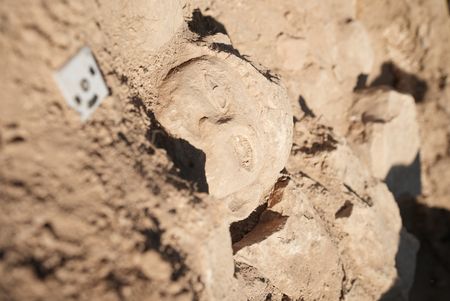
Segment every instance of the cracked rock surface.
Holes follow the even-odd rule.
[[[450,158],[450,23],[448,1],[295,0],[281,1],[240,0],[36,1],[3,1],[0,10],[0,153],[0,300],[231,300],[348,300],[449,300]],[[86,123],[81,122],[77,113],[68,107],[52,76],[83,45],[92,49],[110,93]]]

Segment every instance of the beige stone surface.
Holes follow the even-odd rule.
[[[307,196],[302,193],[298,186],[293,181],[284,189],[282,200],[267,209],[262,213],[259,224],[241,240],[232,246],[236,251],[235,260],[254,267],[276,287],[294,300],[298,299],[315,300],[334,300],[339,299],[343,275],[338,250],[326,230],[320,218],[311,205]]]
[[[362,161],[366,160],[374,176],[380,179],[385,179],[389,173],[390,169],[396,166],[407,166],[411,165],[419,153],[420,143],[419,132],[419,128],[414,100],[410,95],[406,95],[393,91],[389,91],[377,90],[356,96],[355,102],[349,112],[349,129],[347,135],[357,151]]]
[[[445,269],[450,248],[444,239],[448,233],[449,186],[450,47],[448,4],[445,0],[355,1],[276,0],[58,1],[2,1],[0,8],[0,230],[0,300],[278,300],[441,300],[449,299],[450,275]],[[88,46],[94,54],[110,93],[85,124],[66,104],[53,78],[54,73],[83,46]],[[420,193],[396,200],[385,184],[393,167],[418,164],[419,172],[412,174]]]
[[[227,24],[227,31],[236,48],[245,54],[281,75],[287,87],[292,103],[297,102],[300,95],[305,99],[312,110],[325,119],[341,134],[345,133],[345,115],[352,101],[349,97],[355,85],[357,76],[362,73],[369,73],[374,67],[375,56],[370,37],[365,27],[356,17],[356,1],[346,1],[345,5],[335,0],[317,1],[312,0],[279,2],[275,1],[268,1],[262,6],[258,0],[248,1],[207,1],[208,6],[199,1],[204,7],[208,7],[208,12]],[[241,18],[242,11],[246,12],[247,18]],[[265,26],[268,19],[273,26]]]
[[[160,100],[155,112],[157,118],[168,133],[175,137],[184,139],[206,154],[205,173],[209,193],[227,203],[234,219],[242,219],[249,215],[253,209],[261,203],[284,167],[290,152],[292,141],[292,115],[289,101],[284,89],[277,84],[268,80],[250,64],[237,57],[224,53],[219,53],[206,49],[194,49],[195,56],[171,70],[160,87]]]

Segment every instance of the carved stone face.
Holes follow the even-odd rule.
[[[280,87],[270,82],[248,64],[236,58],[231,62],[214,57],[205,56],[184,63],[171,71],[160,88],[161,105],[156,112],[157,118],[170,134],[186,140],[206,154],[205,172],[210,194],[220,199],[245,190],[247,196],[250,189],[252,198],[259,199],[262,193],[270,187],[285,164],[290,149],[292,120],[289,110],[288,100],[284,94],[278,94]],[[270,92],[265,94],[258,91]]]
[[[196,147],[203,150],[206,154],[206,176],[210,193],[218,197],[224,197],[250,184],[254,179],[255,173],[260,169],[258,154],[259,137],[254,128],[256,119],[255,112],[251,109],[252,104],[241,81],[232,78],[240,78],[231,70],[227,70],[225,65],[216,60],[199,59],[175,72],[165,84],[163,90],[167,92],[170,99],[169,104],[160,118],[160,122],[171,132],[182,138],[187,140]]]

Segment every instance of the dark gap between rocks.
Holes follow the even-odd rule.
[[[259,218],[259,221],[253,229],[245,235],[242,239],[237,242],[233,244],[233,253],[235,253],[241,249],[248,246],[258,243],[264,240],[273,234],[283,229],[289,216],[285,216],[277,212],[270,210],[264,210]]]
[[[259,206],[246,218],[240,221],[235,222],[230,225],[230,232],[233,248],[233,253],[235,253],[242,248],[262,241],[274,233],[282,230],[288,218],[288,217],[270,209],[278,203],[282,201],[284,191],[290,180],[289,175],[282,175],[277,181],[266,202]]]
[[[254,229],[259,222],[261,214],[267,209],[267,203],[264,203],[256,208],[248,217],[242,220],[230,224],[230,232],[233,245],[244,238],[243,237]]]
[[[182,189],[190,188],[196,191],[208,193],[209,189],[206,177],[205,169],[206,155],[202,150],[196,148],[184,139],[171,137],[157,120],[153,112],[147,110],[142,99],[135,95],[131,100],[134,105],[143,110],[150,119],[151,125],[146,134],[146,137],[149,142],[157,148],[164,149],[174,164],[174,169],[170,171],[170,172],[187,181],[188,183],[184,183],[181,181],[177,181],[172,177],[169,176],[167,180],[172,183],[176,187]],[[186,184],[191,183],[191,187]]]

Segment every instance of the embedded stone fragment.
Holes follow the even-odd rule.
[[[393,91],[377,90],[358,95],[350,114],[350,126],[348,135],[353,147],[360,158],[367,163],[374,176],[380,179],[385,179],[390,189],[396,196],[405,193],[417,196],[420,192],[420,184],[419,129],[416,114],[416,109],[413,97]]]
[[[204,169],[206,180],[205,190],[215,197],[226,200],[234,218],[244,218],[256,207],[275,182],[279,172],[283,169],[289,155],[292,141],[292,112],[284,88],[262,74],[250,64],[236,56],[199,47],[194,55],[171,70],[161,83],[159,104],[155,110],[156,117],[168,133],[172,136],[186,141],[194,147],[204,153],[204,162],[189,162],[185,164],[195,174]]]
[[[285,189],[280,202],[269,202],[273,206],[266,209],[262,214],[256,227],[241,240],[233,245],[235,252],[235,260],[254,267],[278,289],[294,299],[315,300],[338,300],[340,295],[343,273],[337,248],[328,234],[319,217],[311,206],[307,197],[303,194],[298,186],[291,182]]]

